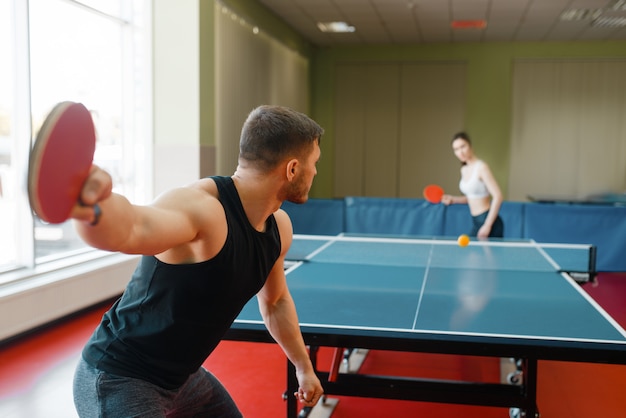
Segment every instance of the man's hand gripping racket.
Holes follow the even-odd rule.
[[[98,222],[101,212],[96,201],[86,202],[82,199],[85,182],[96,167],[92,165],[96,139],[94,124],[90,112],[81,103],[63,102],[55,106],[47,117],[38,133],[29,157],[28,180],[28,191],[30,206],[37,216],[45,222],[57,224],[65,221],[72,217],[89,221],[94,225]]]

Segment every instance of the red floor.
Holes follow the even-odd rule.
[[[0,418],[76,418],[71,397],[71,384],[73,369],[82,346],[102,314],[104,307],[99,308],[30,336],[0,347]],[[626,399],[623,395],[623,383],[626,379],[626,366],[556,362],[541,362],[539,366],[538,399],[542,418],[586,418],[591,417],[614,418],[626,416]],[[285,403],[282,399],[286,365],[284,357],[277,345],[223,342],[206,364],[227,386],[247,418],[273,418],[285,416]],[[362,368],[363,373],[394,373],[426,377],[489,380],[498,378],[497,360],[469,358],[454,356],[370,352]],[[361,417],[472,417],[483,418],[508,417],[507,409],[459,406],[428,403],[350,398],[341,398],[332,418]],[[601,274],[597,287],[586,284],[585,288],[622,326],[626,326],[626,310],[622,304],[626,294],[626,274]],[[320,364],[329,364],[331,353],[329,349],[323,349],[320,354]]]

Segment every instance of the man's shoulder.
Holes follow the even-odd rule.
[[[277,226],[282,236],[286,235],[291,236],[293,232],[291,220],[287,212],[280,208],[274,212],[274,217],[276,221]]]
[[[211,198],[218,200],[219,194],[217,183],[213,177],[208,177],[196,181],[188,186],[197,189],[206,193]]]

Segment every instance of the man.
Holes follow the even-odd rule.
[[[299,390],[294,394],[304,406],[314,406],[324,391],[315,374],[300,332],[296,311],[286,283],[283,262],[292,240],[292,227],[288,215],[279,208],[284,200],[301,203],[307,201],[320,153],[319,142],[324,129],[305,115],[279,106],[260,106],[251,112],[242,128],[238,166],[232,177],[210,177],[164,193],[148,206],[133,205],[122,196],[112,192],[111,177],[97,166],[93,167],[81,193],[82,205],[76,205],[72,213],[79,234],[91,247],[143,256],[123,295],[104,316],[85,348],[74,379],[75,404],[80,417],[242,417],[240,412],[224,387],[201,365],[217,345],[247,301],[257,293],[261,313],[269,331],[296,368]]]

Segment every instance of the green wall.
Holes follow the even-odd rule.
[[[312,197],[324,198],[332,197],[333,183],[333,144],[337,139],[333,137],[334,125],[334,72],[337,65],[342,63],[377,62],[464,61],[468,63],[466,106],[466,129],[472,136],[477,154],[488,161],[506,196],[509,168],[509,139],[511,128],[511,87],[513,62],[518,59],[601,59],[626,57],[626,41],[607,42],[481,43],[433,44],[406,46],[388,46],[320,48],[313,54],[311,91],[312,102],[311,114],[326,130],[322,144],[323,155],[318,166],[318,173],[311,193]]]
[[[225,5],[251,22],[261,27],[281,42],[311,60],[310,115],[324,127],[326,132],[322,140],[322,157],[318,165],[318,173],[311,192],[311,197],[326,198],[333,196],[334,121],[334,70],[339,63],[379,62],[462,61],[468,62],[466,105],[466,129],[472,136],[477,153],[488,161],[506,195],[509,171],[509,139],[511,128],[511,92],[512,70],[515,59],[593,59],[626,58],[626,41],[570,42],[422,44],[403,46],[384,46],[317,48],[304,39],[275,15],[257,2],[250,0],[219,0]],[[211,101],[213,88],[204,82],[201,114],[210,121],[214,111]],[[213,40],[210,35],[213,18],[204,4],[201,9],[206,20],[201,26],[201,34],[205,45]],[[201,66],[209,67],[213,59],[211,49],[202,48]],[[203,122],[204,143],[214,144],[209,125]],[[202,70],[203,74],[210,74],[209,79],[214,81],[210,70]]]

